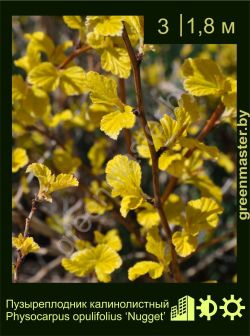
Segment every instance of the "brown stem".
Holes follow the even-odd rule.
[[[27,238],[29,234],[29,232],[31,220],[34,214],[37,209],[38,205],[38,199],[35,197],[36,198],[32,199],[32,207],[30,212],[28,216],[25,221],[25,224],[24,237]]]
[[[214,126],[215,124],[219,119],[224,111],[225,107],[223,103],[221,102],[220,102],[212,114],[210,118],[207,122],[206,124],[201,131],[197,138],[199,141],[203,141],[203,140],[211,130]]]
[[[124,128],[123,132],[124,134],[126,144],[127,152],[127,153],[133,157],[134,155],[131,149],[132,149],[132,144],[131,133],[129,129]],[[123,78],[119,78],[119,96],[121,100],[125,105],[126,103],[126,94],[125,79]]]
[[[174,189],[177,183],[178,179],[177,177],[171,176],[170,177],[168,181],[167,185],[165,189],[161,199],[163,203],[166,201]]]
[[[221,116],[224,111],[225,107],[223,103],[219,103],[218,105],[211,115],[211,116],[206,123],[200,132],[196,139],[202,142],[207,135],[212,129]],[[164,202],[165,202],[174,189],[178,181],[178,178],[171,176],[168,182],[164,192],[161,199],[163,203]],[[188,150],[184,157],[189,158],[193,153],[195,149],[195,147]]]
[[[38,205],[38,199],[35,197],[36,198],[32,199],[32,206],[29,214],[27,218],[26,216],[25,222],[25,226],[24,233],[23,235],[26,239],[29,235],[30,226],[32,217],[33,217]],[[24,257],[19,249],[17,252],[17,259],[15,265],[13,280],[14,284],[18,282],[18,273],[24,259]]]
[[[17,258],[14,269],[13,282],[16,283],[18,282],[18,272],[21,265],[23,261],[24,257],[22,256],[20,251],[18,249],[17,254]]]
[[[70,54],[65,60],[65,61],[61,63],[58,67],[59,70],[60,68],[60,70],[65,68],[72,60],[81,54],[86,52],[90,50],[91,48],[92,50],[92,47],[87,45],[88,46],[82,46],[82,47],[77,49]]]
[[[138,57],[136,57],[127,32],[125,25],[124,26],[123,32],[122,36],[130,58],[132,66],[135,88],[137,105],[137,109],[140,122],[144,132],[149,148],[152,161],[152,174],[153,180],[154,202],[155,207],[159,214],[162,224],[167,236],[167,239],[171,249],[172,261],[172,269],[174,278],[177,283],[182,281],[178,263],[177,259],[177,255],[174,247],[172,243],[172,234],[166,217],[163,208],[160,195],[159,178],[158,160],[158,156],[155,149],[151,132],[149,127],[147,121],[144,110],[140,72],[140,64],[142,59],[142,55],[138,55]]]

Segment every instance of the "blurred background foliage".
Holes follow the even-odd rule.
[[[66,191],[58,196],[53,204],[41,204],[32,225],[32,234],[41,247],[40,252],[28,256],[20,275],[20,282],[93,282],[93,278],[77,278],[65,271],[60,264],[62,253],[58,247],[59,242],[66,248],[74,233],[81,239],[93,239],[93,228],[106,228],[118,227],[123,244],[121,254],[123,258],[123,266],[113,275],[113,282],[127,282],[127,270],[136,260],[145,258],[145,252],[142,247],[135,244],[128,233],[112,213],[104,214],[97,222],[93,220],[92,230],[84,234],[75,231],[73,225],[74,217],[82,214],[84,206],[83,197],[85,191],[78,187],[77,191]],[[225,123],[214,129],[205,140],[206,144],[217,146],[221,152],[226,155],[219,165],[211,160],[205,162],[205,170],[214,183],[222,189],[224,213],[217,228],[201,249],[190,258],[182,261],[181,268],[190,282],[212,280],[226,282],[236,281],[236,246],[227,245],[236,234],[236,139],[235,120],[230,120],[230,123]],[[36,129],[36,125],[44,127],[44,120],[37,119],[26,125],[13,119],[13,147],[23,147],[27,152],[30,162],[42,161],[54,171],[61,171],[64,163],[71,163],[71,169],[85,184],[90,184],[91,175],[95,173],[88,155],[90,149],[100,138],[106,136],[100,131],[97,120],[96,127],[89,123],[92,114],[87,105],[86,95],[67,97],[61,92],[50,94],[51,111],[52,117],[68,109],[73,112],[58,121],[54,119],[54,126],[50,126],[49,134],[53,134],[73,150],[73,157],[65,157],[56,146],[53,136],[49,138]],[[183,80],[180,74],[180,66],[187,57],[198,57],[211,58],[219,64],[224,74],[236,77],[237,64],[236,45],[210,44],[176,44],[174,45],[154,45],[155,51],[148,52],[144,58],[142,68],[143,90],[147,115],[149,120],[155,120],[166,113],[171,115],[183,91]],[[76,31],[68,29],[60,16],[13,16],[13,40],[12,44],[13,74],[19,74],[26,78],[26,72],[18,66],[18,61],[26,55],[27,40],[24,34],[41,31],[47,34],[54,42],[56,46],[68,40],[74,41],[64,54],[69,55],[78,43]],[[30,208],[31,199],[38,185],[25,174],[25,167],[13,174],[13,230],[15,234],[22,230],[25,217]],[[196,135],[217,104],[217,100],[207,97],[198,99],[203,115],[202,120],[189,129],[191,135]],[[94,51],[79,56],[74,62],[87,70],[93,70],[102,73],[99,56]],[[184,184],[177,186],[175,191],[186,202],[201,196],[199,190],[191,185]],[[126,153],[123,136],[116,142],[108,138],[109,145],[104,159],[103,164],[118,153]],[[146,160],[139,158],[143,173],[142,187],[148,195],[152,194],[151,182],[151,170]],[[134,87],[130,76],[126,83],[127,103],[135,107]],[[162,171],[160,177],[162,187],[166,184],[168,175]],[[152,282],[148,277],[142,277],[137,282]],[[96,150],[92,159],[96,161],[101,153]],[[103,170],[97,173],[102,176]]]

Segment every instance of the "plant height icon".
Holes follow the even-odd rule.
[[[178,300],[178,305],[171,307],[171,321],[194,321],[195,319],[195,299],[189,296],[184,296]]]

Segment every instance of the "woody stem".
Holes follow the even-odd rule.
[[[33,217],[38,205],[38,200],[36,196],[33,200],[32,198],[32,206],[29,214],[27,218],[26,216],[25,223],[25,225],[23,237],[26,238],[29,236],[29,231],[32,217]],[[22,263],[24,259],[24,257],[19,249],[17,252],[17,257],[15,265],[13,278],[13,282],[16,283],[18,282],[18,273]]]
[[[138,116],[148,144],[152,161],[152,173],[153,183],[154,201],[154,205],[157,210],[161,220],[162,225],[166,233],[168,242],[171,249],[172,263],[172,270],[174,278],[176,282],[181,282],[182,279],[178,263],[177,256],[175,249],[172,242],[172,233],[167,220],[163,207],[161,200],[160,194],[159,177],[158,160],[158,156],[154,146],[152,135],[149,127],[147,121],[144,109],[141,81],[140,70],[140,66],[142,59],[142,55],[136,55],[131,44],[125,25],[124,26],[123,32],[122,36],[132,64],[134,82],[136,95],[137,107]]]

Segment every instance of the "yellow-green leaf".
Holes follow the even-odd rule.
[[[125,199],[122,201],[121,208],[124,214],[129,208],[134,209],[140,206],[144,200],[142,191],[140,186],[141,180],[141,168],[139,164],[134,160],[130,160],[127,156],[123,155],[116,155],[113,159],[109,161],[106,167],[106,176],[107,182],[112,188],[112,197],[120,196]]]
[[[81,16],[63,16],[63,19],[65,23],[66,23],[68,27],[72,29],[76,29],[81,30],[83,28],[84,24],[83,20],[82,20]]]
[[[130,74],[131,68],[131,64],[129,56],[126,50],[122,48],[108,47],[103,50],[103,51],[101,55],[101,63],[104,70],[109,71],[113,74],[116,75],[121,78],[128,78]]]
[[[79,182],[77,180],[73,175],[67,174],[60,174],[56,177],[51,172],[49,168],[42,164],[37,163],[33,163],[28,166],[26,172],[32,172],[38,179],[40,188],[37,196],[39,200],[46,200],[52,203],[52,199],[50,194],[55,191],[69,187],[71,187],[78,186]]]
[[[139,194],[137,195],[130,195],[124,196],[121,202],[121,206],[120,211],[123,217],[126,217],[129,211],[132,210],[136,209],[141,206],[144,200],[142,196]]]
[[[45,120],[46,125],[47,125],[52,128],[58,127],[57,126],[61,123],[71,120],[73,117],[72,111],[68,109],[67,109],[53,115],[48,115],[50,116],[46,119]]]
[[[192,94],[197,96],[214,95],[219,95],[224,88],[225,78],[217,64],[213,60],[209,59],[197,58],[193,59],[189,58],[184,63],[182,66],[182,72],[185,78],[184,83],[184,88]]]
[[[102,167],[104,162],[105,162],[107,154],[107,150],[110,146],[111,145],[106,139],[102,138],[97,138],[93,145],[88,152],[87,156],[91,163],[94,173],[96,173],[97,174],[102,172]]]
[[[165,137],[163,130],[160,123],[158,122],[153,121],[149,121],[148,124],[150,130],[152,135],[153,141],[156,151],[157,151],[163,146],[164,146],[166,140]],[[148,145],[148,143],[143,130],[144,129],[140,128],[134,134],[137,144],[137,150],[139,154],[141,157],[149,159],[149,163],[151,166],[151,158],[150,151]]]
[[[108,193],[106,183],[104,182],[103,181],[101,185],[96,181],[92,181],[90,185],[90,190],[93,195],[95,195],[95,199],[92,197],[84,197],[84,203],[86,211],[91,214],[97,214],[101,215],[108,211],[112,209],[113,207],[112,203],[109,201],[106,195]]]
[[[84,70],[81,67],[77,66],[72,66],[67,69],[63,70],[60,70],[61,75],[60,80],[60,86],[65,94],[70,96],[74,95],[78,95],[86,91],[87,90],[86,85],[86,78]]]
[[[86,82],[87,86],[90,91],[90,97],[93,103],[96,104],[103,104],[112,106],[118,104],[122,105],[118,97],[117,92],[117,85],[115,81],[111,78],[109,78],[106,76],[101,75],[96,72],[91,71],[86,74]]]
[[[86,23],[88,27],[89,30],[94,28],[94,32],[100,35],[107,36],[121,36],[123,28],[122,19],[124,18],[121,16],[88,16],[87,19]]]
[[[38,179],[40,188],[39,187],[38,199],[43,199],[47,200],[51,202],[52,200],[50,195],[49,194],[49,189],[55,178],[52,174],[49,168],[43,164],[33,163],[28,166],[26,170],[26,173],[32,172]]]
[[[182,232],[175,232],[172,237],[172,241],[179,256],[184,257],[188,256],[189,255],[196,250],[198,242],[197,243],[197,238],[188,233],[184,230],[180,231]]]
[[[28,73],[41,62],[41,58],[40,53],[37,49],[35,49],[29,44],[26,51],[26,54],[22,57],[14,61],[15,66],[22,68],[26,73]]]
[[[222,191],[220,187],[214,184],[214,183],[209,176],[208,176],[203,173],[201,173],[201,174],[188,177],[185,179],[183,179],[183,183],[191,184],[193,185],[201,191],[202,196],[214,198],[216,201],[220,203],[222,199]]]
[[[180,99],[178,102],[179,108],[181,108],[188,112],[189,115],[192,122],[196,122],[200,117],[200,108],[197,102],[194,97],[188,94],[182,94]]]
[[[73,41],[69,40],[67,40],[63,42],[63,43],[56,46],[51,56],[49,57],[49,61],[53,63],[54,65],[58,66],[60,65],[66,60],[67,56],[65,55],[65,51],[73,46]],[[73,60],[66,65],[66,69],[67,68],[73,65]]]
[[[57,89],[59,85],[65,94],[70,96],[80,94],[86,91],[86,83],[85,78],[86,78],[84,70],[80,67],[76,66],[68,67],[70,68],[58,70],[52,63],[48,62],[43,62],[36,67],[32,69],[28,76],[28,81],[32,84],[45,90],[46,91],[53,91]]]
[[[17,147],[19,148],[15,148],[12,152],[12,173],[14,173],[16,172],[23,167],[28,164],[29,160],[25,149],[21,148]]]
[[[179,137],[179,142],[182,146],[187,148],[190,149],[197,148],[201,150],[202,152],[207,154],[211,157],[215,159],[218,157],[219,153],[218,148],[214,146],[208,146],[194,138],[187,138],[181,137],[180,139]]]
[[[78,239],[74,242],[76,243],[74,244],[76,249],[79,250],[83,250],[87,248],[92,247],[92,245],[89,241],[85,240]]]
[[[210,229],[215,228],[219,221],[218,215],[222,213],[223,209],[217,202],[210,198],[203,197],[197,200],[189,201],[186,210],[187,222],[185,228],[186,231],[192,234],[197,234],[200,230],[205,229]]]
[[[160,220],[160,219],[159,215],[157,211],[151,204],[145,202],[144,209],[138,211],[137,214],[137,219],[138,223],[148,230],[152,228],[153,226],[157,226],[159,224]]]
[[[52,64],[52,63],[47,62],[43,62],[34,68],[30,71],[28,77],[28,81],[32,84],[45,90],[46,91],[54,91],[59,85],[60,78],[60,74],[58,70]]]
[[[102,233],[98,231],[94,231],[94,235],[96,243],[99,244],[106,244],[112,248],[116,251],[120,251],[122,247],[122,243],[117,230],[115,229],[111,229],[113,230],[109,230],[106,234],[102,234]]]
[[[12,76],[12,101],[24,99],[26,94],[27,88],[25,83],[21,75],[16,75]]]
[[[132,15],[134,16],[124,16],[124,21],[131,27],[129,28],[133,28],[138,36],[139,39],[143,39],[144,35],[144,17],[142,16],[136,16]]]
[[[17,236],[19,237],[13,237],[12,240],[12,245],[17,248],[16,249],[20,251],[23,257],[30,253],[38,251],[40,247],[39,246],[38,244],[34,242],[33,237],[24,237],[21,233]]]
[[[122,128],[132,128],[135,122],[135,117],[130,106],[123,104],[120,100],[117,94],[117,86],[116,82],[112,79],[94,72],[89,72],[86,76],[86,83],[87,87],[90,92],[90,97],[96,109],[98,106],[102,109],[104,107],[108,107],[107,113],[102,118],[100,125],[102,130],[113,139],[117,139],[117,138]]]
[[[179,121],[174,120],[174,119],[167,115],[164,115],[164,117],[160,119],[160,122],[162,126],[164,132],[165,140],[166,138],[165,146],[169,148],[173,145],[179,134],[183,126],[184,125],[177,122]]]
[[[76,276],[83,277],[95,272],[96,275],[99,281],[104,282],[109,282],[111,279],[110,274],[120,267],[122,263],[121,259],[117,252],[106,244],[101,244],[95,247],[91,247],[74,253],[73,254],[70,259],[64,258],[62,260],[62,265],[65,269],[71,273],[75,274]]]
[[[116,155],[113,159],[108,162],[106,169],[106,174],[107,182],[112,188],[112,197],[121,196],[136,195],[141,191],[140,187],[141,179],[141,168],[139,164],[135,161],[130,159],[124,155]]]
[[[97,49],[98,52],[102,52],[106,47],[110,47],[111,44],[112,46],[112,42],[111,42],[109,37],[105,37],[98,34],[94,32],[89,32],[87,35],[87,42],[92,48]]]
[[[146,238],[147,240],[146,246],[146,250],[150,253],[156,256],[158,260],[164,263],[165,258],[166,242],[163,241],[160,236],[157,227],[153,227],[147,234]]]
[[[78,186],[79,182],[77,180],[73,175],[69,174],[58,174],[52,184],[50,185],[49,192],[51,193],[55,191],[63,189],[69,187],[74,187]]]
[[[229,175],[233,173],[235,168],[235,164],[231,159],[229,155],[223,154],[225,153],[220,152],[219,155],[217,162],[219,166],[223,167]]]
[[[64,173],[71,174],[75,173],[82,162],[81,162],[80,158],[72,155],[67,151],[61,148],[56,148],[53,152],[53,157],[52,155],[53,162],[55,166],[60,172]]]
[[[159,169],[164,171],[168,169],[171,164],[175,161],[180,161],[181,163],[181,171],[184,164],[183,158],[181,154],[179,153],[174,152],[170,150],[167,150],[160,156],[159,161]],[[179,172],[177,171],[174,172],[179,175]]]
[[[110,113],[104,116],[103,117],[101,121],[100,128],[103,131],[111,138],[115,140],[116,140],[120,132],[123,128],[127,128],[129,129],[133,127],[135,123],[135,116],[132,111],[132,108],[129,106],[125,106],[125,111],[123,112],[118,111]]]
[[[130,281],[133,281],[139,277],[149,273],[149,275],[152,279],[156,279],[162,276],[164,269],[163,265],[159,263],[151,261],[140,261],[142,262],[137,262],[134,266],[129,269],[128,273],[128,277]]]
[[[43,32],[36,32],[32,34],[25,34],[25,38],[29,40],[29,46],[32,50],[33,49],[38,52],[45,52],[48,56],[49,57],[53,54],[55,47],[54,43],[50,37]]]

